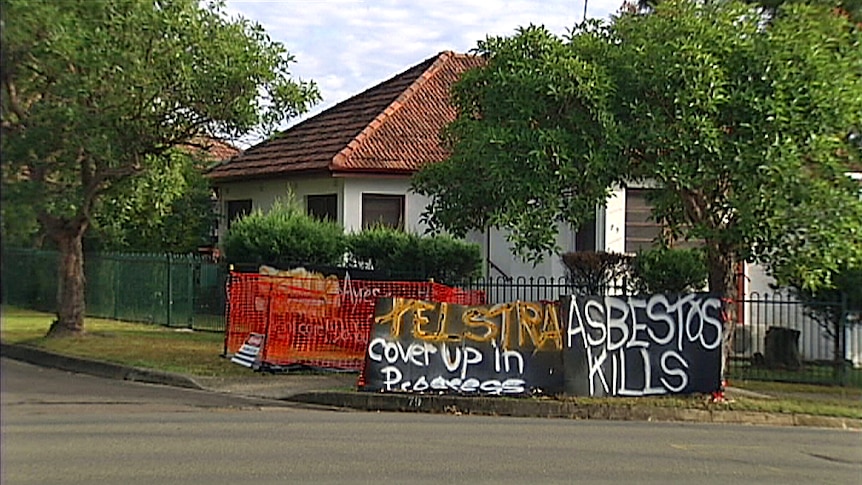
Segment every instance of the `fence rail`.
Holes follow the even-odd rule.
[[[495,304],[516,301],[558,301],[562,296],[574,294],[590,294],[587,289],[574,285],[567,277],[526,277],[520,276],[515,278],[501,277],[495,277],[481,278],[455,284],[453,285],[469,290],[476,290],[485,292],[487,304]],[[598,289],[601,295],[625,295],[627,286],[624,281],[616,285],[606,285]]]

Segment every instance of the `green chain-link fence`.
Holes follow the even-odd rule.
[[[201,330],[223,331],[225,324],[225,284],[227,272],[226,266],[195,255],[87,253],[85,257],[86,299],[86,316],[128,321],[143,322]],[[58,252],[9,248],[2,251],[2,297],[5,304],[51,312],[56,310],[57,266]]]

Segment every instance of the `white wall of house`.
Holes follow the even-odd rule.
[[[492,277],[507,276],[514,278],[525,277],[561,278],[566,276],[566,269],[561,260],[562,253],[579,250],[576,243],[576,232],[567,224],[558,223],[556,243],[561,254],[549,255],[536,265],[522,260],[520,256],[516,255],[512,246],[506,239],[507,233],[496,228],[485,232],[475,231],[468,233],[466,240],[479,244],[485,265],[484,273]],[[597,225],[595,246],[596,250],[614,252],[625,252],[625,188],[615,189],[605,206],[597,209],[596,220]],[[489,259],[493,264],[486,263]]]
[[[625,253],[625,247],[626,203],[625,188],[615,188],[608,199],[605,207],[600,212],[600,216],[597,221],[599,225],[600,230],[603,229],[603,238],[597,248],[604,251],[618,253]]]
[[[410,192],[410,178],[369,178],[347,177],[339,179],[344,186],[343,195],[339,200],[343,207],[343,217],[340,219],[343,223],[346,232],[359,232],[362,228],[362,194],[393,195],[401,195],[405,196],[404,216],[405,220],[405,230],[423,234],[428,227],[419,222],[421,213],[429,202],[429,198]]]
[[[219,196],[220,218],[218,228],[218,237],[221,242],[226,235],[227,227],[227,207],[229,201],[252,200],[252,210],[259,210],[268,211],[277,199],[285,197],[292,193],[300,203],[304,204],[306,195],[320,195],[336,193],[340,203],[343,199],[343,180],[322,176],[317,177],[304,177],[292,179],[276,179],[232,182],[219,185]],[[339,203],[338,219],[343,220],[343,204]]]
[[[399,195],[405,196],[405,229],[422,234],[428,226],[419,222],[421,214],[429,202],[428,198],[409,191],[410,181],[406,178],[370,178],[317,176],[319,177],[299,177],[287,179],[230,182],[219,186],[219,200],[221,219],[219,226],[219,241],[226,235],[227,223],[226,217],[228,201],[251,200],[253,209],[268,210],[279,197],[286,197],[291,191],[301,204],[305,204],[306,196],[317,195],[336,194],[338,198],[338,222],[342,223],[346,231],[353,232],[361,230],[362,224],[362,194]]]
[[[479,245],[484,264],[483,273],[493,278],[501,277],[522,278],[538,277],[551,278],[559,278],[566,276],[565,267],[562,263],[559,255],[549,255],[536,265],[525,261],[515,253],[514,248],[506,239],[507,232],[496,229],[491,229],[485,232],[479,231],[470,231],[465,239]],[[573,251],[575,247],[575,234],[567,225],[558,224],[558,233],[556,241],[562,252]],[[489,259],[492,264],[488,264]]]

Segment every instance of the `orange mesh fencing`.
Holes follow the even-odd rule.
[[[350,370],[360,370],[364,362],[364,356],[370,334],[375,302],[378,297],[397,297],[466,305],[482,305],[486,300],[483,292],[459,289],[433,282],[403,282],[351,280],[306,273],[292,276],[285,272],[283,276],[231,272],[229,280],[229,309],[225,340],[225,349],[229,355],[236,353],[251,332],[266,335],[264,346],[260,353],[262,363],[272,366],[299,364],[315,367]]]

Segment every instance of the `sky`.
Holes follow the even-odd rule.
[[[584,17],[584,2],[588,1],[586,12],[588,18],[607,18],[618,10],[624,0],[319,0],[226,0],[226,12],[231,16],[238,15],[261,24],[273,40],[283,43],[295,60],[291,74],[294,79],[312,80],[318,85],[323,99],[303,119],[313,115],[371,87],[445,50],[467,53],[488,36],[512,36],[521,26],[542,25],[560,37]],[[287,126],[299,120],[292,120]]]

